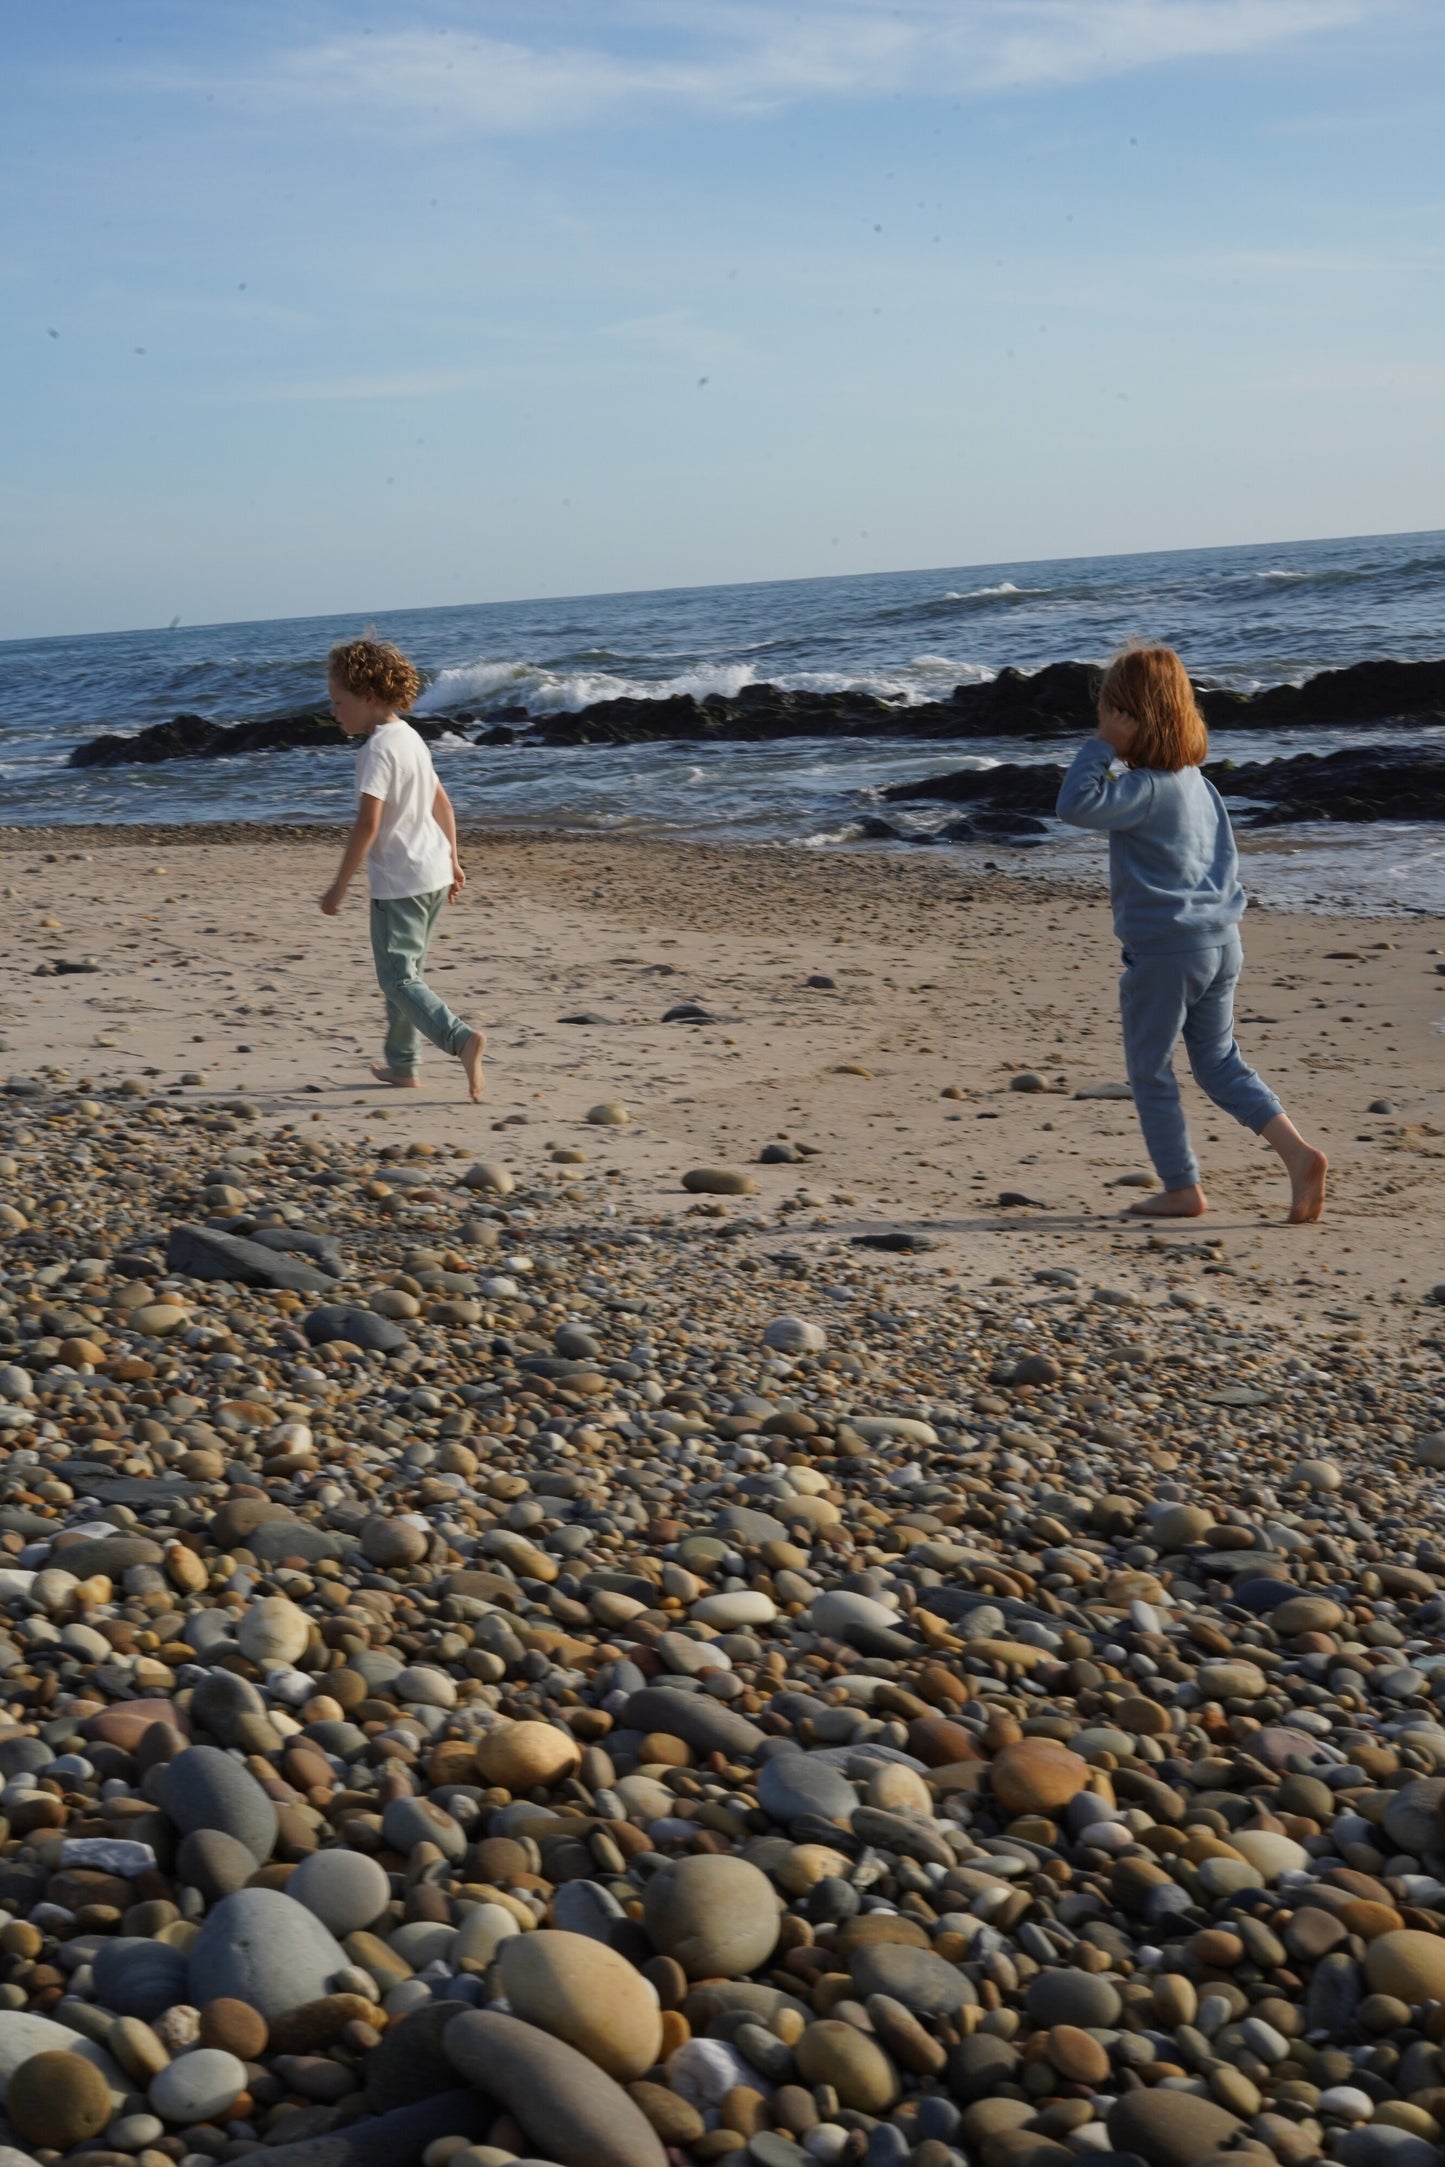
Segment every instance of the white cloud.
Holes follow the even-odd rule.
[[[339,36],[279,53],[262,81],[230,86],[368,112],[381,108],[417,123],[495,133],[557,129],[657,105],[730,113],[764,112],[819,98],[843,99],[904,90],[964,97],[1060,85],[1209,57],[1245,54],[1327,33],[1380,14],[1381,0],[906,0],[896,7],[869,0],[723,0],[703,11],[691,0],[638,0],[612,19],[630,35],[610,46],[535,31],[531,39],[409,29]],[[1414,0],[1383,0],[1391,11]]]

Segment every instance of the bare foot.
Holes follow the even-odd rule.
[[[1208,1210],[1207,1201],[1201,1187],[1196,1184],[1142,1199],[1129,1207],[1126,1215],[1148,1219],[1173,1218],[1194,1218],[1202,1215]]]
[[[413,1072],[400,1072],[392,1070],[383,1064],[373,1063],[370,1070],[378,1081],[396,1088],[419,1088],[419,1077]]]
[[[1287,1162],[1291,1184],[1292,1200],[1287,1222],[1294,1224],[1315,1223],[1321,1218],[1324,1207],[1328,1166],[1327,1156],[1317,1148],[1307,1146],[1300,1155],[1291,1154]]]
[[[1260,1133],[1282,1160],[1290,1177],[1292,1198],[1288,1222],[1294,1224],[1314,1223],[1320,1219],[1324,1206],[1328,1161],[1324,1153],[1306,1141],[1283,1112],[1272,1118]]]
[[[484,1033],[474,1030],[461,1051],[460,1058],[467,1077],[470,1098],[474,1103],[482,1100],[484,1089],[483,1063],[486,1043]]]

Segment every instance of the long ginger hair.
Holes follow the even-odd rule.
[[[1124,649],[1109,664],[1099,690],[1099,705],[1113,708],[1136,725],[1135,738],[1124,758],[1126,766],[1174,773],[1203,763],[1208,754],[1208,733],[1190,680],[1178,653],[1166,646],[1143,645]]]

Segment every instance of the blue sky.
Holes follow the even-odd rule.
[[[1440,526],[1445,475],[1445,23],[1437,0],[494,0],[336,6],[325,0],[80,0],[44,9],[15,0],[0,12],[8,90],[0,235],[0,389],[7,421],[0,506],[0,637],[1094,552]]]

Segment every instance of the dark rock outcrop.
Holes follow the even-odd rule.
[[[768,683],[745,686],[733,697],[619,698],[569,713],[535,716],[520,706],[469,714],[412,718],[412,726],[430,742],[455,731],[472,730],[477,744],[569,746],[663,742],[766,742],[809,737],[898,738],[918,741],[1007,736],[1049,740],[1074,738],[1092,728],[1099,671],[1094,665],[1066,660],[1029,672],[1007,667],[987,683],[958,685],[948,699],[909,706],[860,691],[786,690]],[[1211,730],[1426,723],[1445,720],[1445,660],[1410,662],[1381,659],[1319,673],[1300,684],[1279,684],[1249,694],[1197,685],[1201,706]],[[334,722],[310,712],[225,725],[188,713],[126,737],[107,733],[73,749],[68,764],[83,767],[215,758],[253,751],[340,748],[348,742]]]
[[[1359,824],[1378,820],[1407,822],[1445,820],[1445,752],[1414,746],[1375,746],[1241,763],[1224,760],[1209,763],[1203,772],[1230,804],[1238,827],[1260,827],[1315,821]],[[1041,832],[1044,817],[1052,814],[1065,769],[1051,762],[952,771],[888,787],[881,796],[891,803],[936,802],[969,806],[967,818],[920,840],[970,840],[971,832],[997,839],[1004,831],[997,822],[1016,823],[1011,833]]]

